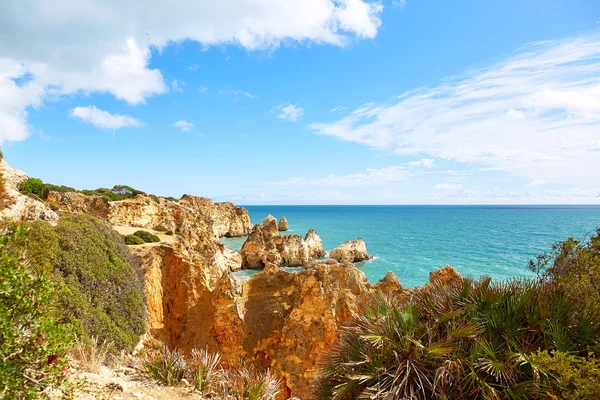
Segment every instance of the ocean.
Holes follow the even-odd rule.
[[[430,272],[449,264],[464,275],[476,277],[488,275],[495,279],[534,276],[528,269],[528,262],[541,252],[550,251],[552,244],[572,236],[581,240],[594,233],[600,226],[600,205],[582,205],[578,206],[243,206],[248,209],[252,223],[260,223],[270,213],[278,219],[285,215],[290,229],[287,233],[305,235],[310,228],[314,228],[322,239],[326,250],[331,250],[343,242],[361,237],[365,240],[368,252],[376,257],[372,260],[357,265],[374,284],[390,270],[397,275],[404,286],[412,287],[426,283]],[[221,241],[238,252],[246,238],[228,238]],[[242,276],[250,276],[254,271],[241,271]]]

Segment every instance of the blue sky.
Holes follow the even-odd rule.
[[[173,196],[189,193],[244,204],[444,204],[597,203],[600,186],[600,6],[597,1],[418,1],[308,0],[301,2],[274,0],[234,0],[226,3],[183,0],[171,2],[112,2],[60,0],[51,4],[41,0],[7,1],[0,6],[0,139],[8,163],[48,182],[83,188],[109,187],[125,183],[150,193]]]

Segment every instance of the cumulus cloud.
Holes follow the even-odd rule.
[[[287,105],[279,105],[274,107],[274,110],[278,112],[277,118],[285,120],[292,122],[296,121],[304,115],[304,108],[291,104]]]
[[[273,0],[234,0],[223,3],[206,0],[143,1],[109,2],[62,0],[51,2],[40,0],[6,0],[0,4],[0,93],[0,143],[9,140],[22,140],[30,134],[27,124],[27,109],[41,104],[47,94],[57,95],[98,92],[110,94],[130,104],[141,104],[149,97],[167,92],[168,88],[161,71],[149,67],[151,49],[160,50],[169,44],[190,40],[205,46],[222,45],[237,45],[249,50],[273,49],[284,43],[312,43],[343,46],[353,40],[374,37],[380,28],[382,8],[380,4],[361,0],[306,0],[301,2]],[[29,83],[19,83],[24,76]],[[192,71],[200,67],[192,65]]]
[[[111,113],[99,109],[94,106],[89,106],[85,107],[77,106],[71,112],[71,116],[85,122],[100,128],[115,130],[126,127],[138,127],[144,125],[140,121],[128,115],[111,114]]]
[[[380,104],[369,103],[355,110],[347,116],[331,123],[315,123],[310,126],[317,134],[326,135],[403,155],[412,154],[427,154],[431,157],[479,165],[489,170],[504,171],[531,179],[557,183],[572,183],[585,184],[597,180],[600,170],[600,34],[594,33],[568,39],[531,44],[504,60],[484,68],[444,82],[437,87],[406,92],[390,103]]]
[[[188,132],[192,130],[193,129],[195,125],[193,123],[183,120],[178,120],[172,125],[175,127],[179,129],[184,132]]]

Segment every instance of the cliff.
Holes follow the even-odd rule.
[[[369,284],[363,272],[341,257],[342,263],[334,260],[314,262],[325,255],[321,239],[313,229],[303,238],[298,235],[279,235],[276,226],[270,218],[266,226],[258,225],[252,228],[247,211],[230,203],[215,203],[203,197],[185,196],[179,201],[143,195],[120,201],[77,193],[50,193],[46,203],[21,195],[16,188],[25,175],[2,164],[1,168],[14,204],[1,212],[15,219],[39,219],[54,220],[59,217],[49,206],[64,212],[89,214],[105,221],[121,231],[132,227],[150,229],[159,225],[173,231],[175,240],[146,246],[130,246],[131,255],[143,268],[150,335],[169,346],[189,353],[194,348],[204,348],[221,353],[224,362],[234,367],[241,357],[251,359],[260,367],[269,368],[283,379],[287,395],[308,398],[322,356],[337,339],[338,329],[356,313],[362,297],[377,291],[396,296],[408,295],[396,276],[391,272],[376,285]],[[218,237],[243,235],[251,233],[239,254],[218,243]],[[265,268],[245,282],[231,273],[243,266],[247,268]],[[281,265],[306,266],[303,272],[291,273],[279,269]],[[355,246],[348,250],[354,256],[367,254]],[[447,269],[443,276],[450,278],[453,272]],[[436,274],[431,279],[443,279]]]

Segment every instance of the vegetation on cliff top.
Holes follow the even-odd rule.
[[[62,186],[46,183],[39,179],[30,177],[19,186],[19,190],[24,194],[33,195],[43,200],[47,199],[49,193],[52,191],[64,193],[65,192],[76,192],[91,196],[101,196],[106,197],[112,201],[118,201],[134,197],[140,194],[146,194],[142,191],[138,190],[126,185],[115,185],[112,189],[104,188],[100,188],[93,190],[78,190],[74,188],[61,185]]]
[[[69,332],[69,326],[59,323],[59,314],[56,299],[56,285],[42,274],[35,272],[20,260],[22,256],[20,243],[26,240],[25,230],[16,224],[8,235],[0,236],[0,399],[37,399],[42,389],[61,386],[65,383],[66,353],[72,343],[72,337]]]
[[[143,281],[140,268],[132,261],[127,247],[122,238],[106,224],[90,216],[69,214],[62,214],[56,227],[44,222],[36,222],[27,224],[30,228],[29,239],[25,246],[27,257],[35,271],[47,273],[56,282],[58,289],[57,305],[60,310],[62,321],[73,326],[78,336],[84,340],[92,337],[113,342],[116,350],[130,350],[138,343],[140,336],[145,330],[145,307]]]
[[[490,278],[455,280],[446,284],[434,283],[414,290],[406,301],[378,295],[365,302],[361,316],[342,329],[339,341],[326,357],[326,364],[318,383],[318,394],[322,399],[393,398],[429,399],[438,398],[524,399],[541,398],[587,399],[600,398],[600,370],[598,362],[600,331],[600,236],[596,235],[584,244],[571,239],[554,246],[553,254],[541,256],[532,266],[540,275],[536,280],[514,280],[492,283]]]

